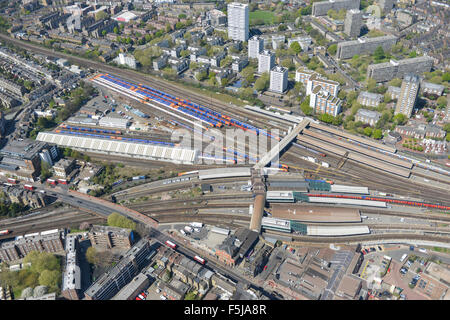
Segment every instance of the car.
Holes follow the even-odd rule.
[[[373,247],[371,247],[370,250],[370,252],[374,252],[377,250]]]
[[[167,300],[167,299],[164,295],[160,295],[161,300]]]
[[[410,246],[410,251],[414,251],[414,246]]]
[[[378,245],[378,250],[381,251],[383,251],[383,249],[379,246]]]

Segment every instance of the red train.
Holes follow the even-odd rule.
[[[358,196],[344,195],[322,194],[307,194],[308,196],[313,197],[325,197],[340,198],[355,199],[364,200],[379,201],[397,204],[402,205],[414,206],[432,208],[446,210],[450,210],[450,206],[446,206],[415,201],[401,200],[387,198],[383,198],[368,196]]]

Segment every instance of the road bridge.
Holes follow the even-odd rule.
[[[285,147],[297,137],[304,128],[308,125],[310,121],[308,119],[304,118],[301,122],[296,125],[288,135],[287,135],[278,143],[255,164],[254,169],[260,170],[270,163]]]

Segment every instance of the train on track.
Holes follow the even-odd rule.
[[[252,133],[256,135],[262,134],[279,141],[280,137],[271,134],[264,130],[222,114],[188,100],[181,99],[172,95],[142,84],[134,84],[109,74],[100,74],[90,79],[103,85],[112,87],[136,98],[143,103],[150,102],[156,102],[161,105],[168,107],[173,111],[177,111],[193,119],[198,120],[210,127],[216,127],[220,128],[225,125],[235,127]],[[164,112],[169,113],[166,109]]]
[[[379,201],[396,204],[401,205],[405,205],[412,206],[429,208],[445,210],[450,210],[450,206],[446,206],[437,204],[433,204],[422,202],[405,200],[401,200],[388,198],[384,198],[368,196],[357,196],[347,195],[325,194],[306,194],[310,197],[325,197],[336,198],[353,199],[362,200]]]
[[[54,131],[57,133],[61,133],[75,135],[85,136],[95,138],[109,139],[130,142],[144,143],[148,144],[161,145],[173,147],[179,145],[173,143],[161,141],[157,141],[144,139],[134,138],[130,138],[119,136],[101,135],[82,132],[74,131],[70,131],[58,129]]]

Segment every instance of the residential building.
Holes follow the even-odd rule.
[[[406,75],[404,78],[402,83],[400,95],[398,99],[394,113],[395,115],[401,113],[410,118],[414,108],[420,85],[419,78],[414,75]]]
[[[372,126],[374,126],[379,120],[381,116],[382,115],[378,112],[365,109],[359,109],[355,116],[355,122],[359,122],[360,121],[364,123],[366,123]]]
[[[362,17],[363,13],[358,9],[352,9],[347,11],[344,24],[344,33],[353,38],[359,36],[360,34],[362,23]]]
[[[248,40],[248,57],[250,58],[254,58],[258,59],[259,54],[264,50],[264,39],[260,38],[262,37],[255,36]]]
[[[400,95],[401,89],[400,87],[390,86],[388,86],[388,88],[387,92],[391,97],[393,99],[398,99]]]
[[[55,229],[36,233],[26,234],[23,236],[17,236],[15,240],[1,243],[0,246],[0,257],[2,260],[7,262],[16,260],[25,257],[30,251],[47,252],[59,252],[64,250],[62,235],[62,231]]]
[[[377,2],[383,12],[387,14],[388,13],[393,9],[394,3],[397,1],[395,0],[377,0]]]
[[[228,36],[230,39],[242,41],[247,41],[249,36],[249,9],[248,4],[238,3],[239,2],[228,3],[227,9],[228,17]]]
[[[420,88],[423,93],[426,94],[440,96],[442,96],[443,93],[445,88],[443,85],[436,84],[434,83],[422,81]]]
[[[17,97],[23,97],[24,93],[25,93],[25,89],[23,86],[15,84],[15,83],[6,79],[2,78],[0,78],[0,91],[5,92],[5,91],[16,96]]]
[[[143,238],[130,249],[118,263],[99,278],[85,291],[85,296],[87,300],[109,300],[137,275],[144,266],[148,263],[148,259],[154,251],[147,239]]]
[[[97,225],[93,225],[89,232],[88,236],[91,242],[92,246],[104,249],[118,248],[123,249],[128,249],[132,246],[134,239],[134,235],[132,229],[127,229],[116,227],[105,226]]]
[[[397,37],[389,35],[385,36],[370,38],[358,38],[357,40],[343,41],[338,43],[337,47],[336,58],[339,59],[348,59],[353,57],[354,55],[371,54],[380,46],[386,51],[390,50],[392,46],[396,44],[397,40]]]
[[[392,59],[388,62],[376,64],[369,65],[367,70],[367,76],[374,79],[378,82],[383,82],[392,80],[394,78],[403,78],[406,74],[413,73],[418,75],[430,71],[433,65],[433,59],[426,56],[419,57],[406,59],[397,61]]]
[[[62,294],[66,299],[73,300],[79,300],[79,291],[81,288],[81,270],[79,266],[78,244],[78,240],[76,236],[68,236],[66,239],[66,255],[62,286]]]
[[[72,172],[75,167],[75,161],[73,158],[72,160],[66,159],[61,159],[53,165],[53,170],[54,174],[58,177],[65,178]]]
[[[268,50],[264,50],[259,54],[258,59],[258,73],[262,74],[262,73],[266,72],[270,72],[275,65],[275,54]]]
[[[312,91],[310,97],[310,107],[312,107],[315,113],[324,113],[329,114],[335,117],[341,112],[342,102],[340,99],[332,95],[327,91],[323,90],[321,86],[316,86]]]
[[[210,22],[213,27],[221,26],[225,25],[227,21],[227,17],[222,11],[215,9],[208,11],[207,15],[209,16]]]
[[[271,41],[272,39],[272,46],[273,50],[277,50],[281,45],[284,45],[286,36],[282,35],[273,35]]]
[[[239,72],[249,64],[249,61],[247,57],[240,57],[235,59],[234,59],[232,63],[232,70],[237,73]]]
[[[288,77],[288,69],[280,66],[276,66],[270,70],[270,85],[269,90],[278,93],[282,93],[287,89]]]
[[[131,68],[136,69],[136,61],[134,57],[130,55],[122,54],[124,53],[119,53],[118,57],[114,59],[114,62],[118,63],[120,65],[125,65]]]
[[[374,107],[378,106],[381,102],[383,102],[384,97],[382,94],[378,94],[365,91],[361,91],[359,95],[358,94],[357,102],[365,106],[369,106]]]
[[[412,137],[417,139],[432,138],[438,138],[442,139],[446,136],[446,132],[438,126],[430,124],[424,125],[426,124],[413,124],[405,126],[397,126],[394,131],[403,136]]]
[[[338,11],[342,9],[348,10],[353,9],[359,9],[360,7],[360,0],[328,0],[330,1],[314,2],[312,5],[312,15],[315,16],[321,16],[326,15],[328,11],[332,9],[333,10]]]

